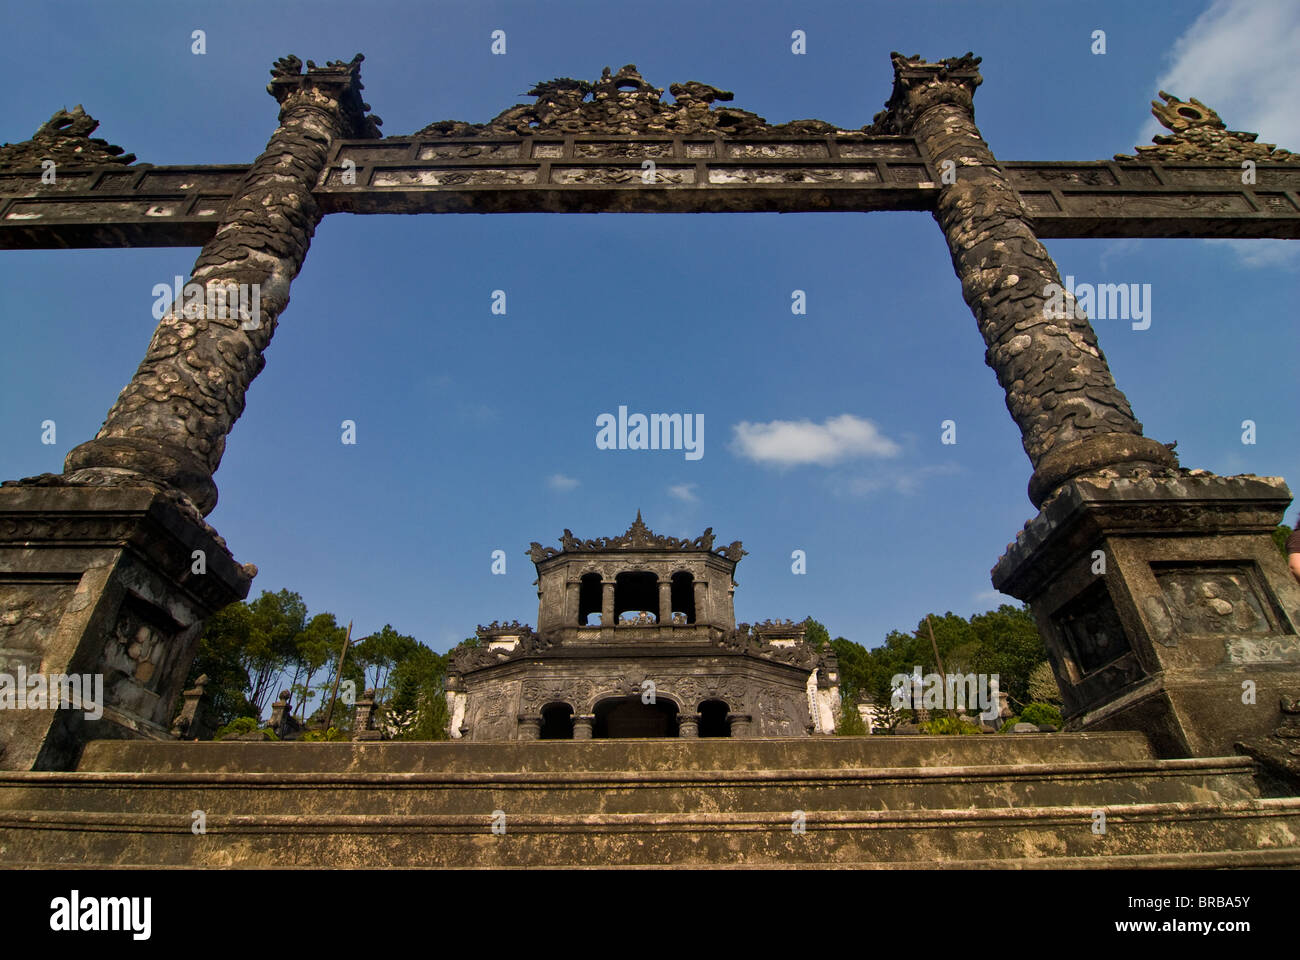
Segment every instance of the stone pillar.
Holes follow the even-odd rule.
[[[693,580],[693,593],[695,620],[697,624],[716,625],[712,610],[708,607],[708,581],[698,580]]]
[[[593,735],[594,715],[577,715],[575,714],[573,718],[573,740],[591,740]]]
[[[374,688],[368,688],[363,693],[362,697],[355,702],[355,714],[352,741],[373,741],[382,739],[382,732],[374,727],[374,720],[376,692]]]
[[[732,713],[728,713],[726,719],[729,725],[730,736],[733,738],[746,738],[750,736],[752,725],[752,716],[747,714]]]
[[[520,714],[518,718],[518,740],[540,740],[540,732],[543,718],[539,715],[526,715]]]
[[[659,625],[668,625],[672,623],[671,581],[661,578],[658,583],[659,591]]]
[[[973,93],[982,80],[977,68],[981,59],[970,56],[928,63],[894,54],[894,92],[875,125],[882,132],[913,136],[941,179],[935,216],[944,231],[964,297],[975,316],[987,347],[985,362],[994,369],[1034,470],[1028,494],[1036,507],[1067,479],[1100,468],[1125,464],[1127,470],[1176,466],[1171,449],[1144,436],[1124,394],[1117,388],[1087,317],[1077,314],[1071,299],[1068,319],[1046,316],[1051,286],[1061,287],[1060,272],[1034,233],[1031,217],[980,135],[973,116]]]
[[[290,690],[281,690],[277,700],[273,702],[271,715],[267,726],[281,739],[286,739],[300,731],[302,726],[297,719],[292,716],[292,706]]]
[[[179,739],[190,740],[208,739],[212,732],[208,727],[203,711],[203,699],[209,678],[205,674],[196,679],[195,688],[183,691],[184,703],[181,712],[173,723],[171,731],[173,736]]]
[[[1220,756],[1234,754],[1237,742],[1266,738],[1281,721],[1278,701],[1300,691],[1300,589],[1270,537],[1292,496],[1280,477],[1222,477],[1194,470],[1177,476],[1137,479],[1080,477],[1068,481],[1027,526],[992,571],[994,587],[1031,604],[1062,693],[1067,730],[1143,730],[1161,756]]]
[[[678,736],[684,739],[691,739],[699,737],[699,730],[700,714],[695,713],[691,714],[678,714],[678,721],[679,725]]]
[[[79,480],[125,472],[163,481],[184,492],[205,516],[216,506],[217,492],[212,476],[220,463],[228,433],[244,409],[246,389],[265,364],[263,357],[322,214],[312,194],[334,139],[378,137],[378,119],[366,116],[367,105],[361,102],[360,54],[351,63],[335,62],[301,73],[301,62],[292,56],[276,62],[268,90],[281,104],[279,126],[227,207],[215,236],[202,248],[191,281],[213,291],[240,285],[258,293],[256,314],[243,318],[213,304],[178,304],[160,322],[141,365],[114,404],[96,437],[69,452],[64,472]]]
[[[0,769],[73,769],[87,739],[169,739],[174,707],[197,650],[204,619],[220,608],[246,596],[256,567],[239,565],[186,497],[156,482],[118,480],[101,485],[71,484],[62,476],[47,475],[0,486],[0,674],[80,679],[79,704],[69,703],[59,710],[0,709]]]
[[[612,627],[615,623],[615,582],[611,580],[602,580],[602,627]]]

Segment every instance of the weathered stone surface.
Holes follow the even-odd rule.
[[[1162,756],[1202,756],[1227,754],[1238,740],[1265,737],[1276,725],[1275,714],[1264,705],[1300,686],[1300,590],[1270,538],[1292,496],[1280,478],[1215,476],[1204,471],[1174,471],[1173,475],[1129,478],[1106,469],[1068,481],[1043,505],[992,571],[994,587],[1031,604],[1064,699],[1067,729],[1143,729]]]
[[[1216,111],[1194,98],[1187,102],[1160,90],[1159,95],[1164,102],[1152,101],[1152,115],[1174,135],[1154,135],[1152,145],[1136,146],[1136,155],[1115,154],[1115,160],[1139,160],[1161,162],[1238,162],[1248,160],[1259,162],[1300,164],[1300,155],[1278,148],[1273,144],[1256,142],[1258,134],[1229,130]]]
[[[0,774],[0,847],[9,865],[425,866],[459,867],[516,866],[706,865],[1098,867],[1300,865],[1300,802],[1262,791],[1249,757],[1157,761],[1139,734],[1025,734],[981,737],[887,737],[747,740],[705,739],[479,743],[316,743],[91,744],[75,773]],[[205,810],[207,833],[197,839],[190,830],[193,809]],[[1106,811],[1107,833],[1092,832],[1095,809]],[[505,814],[505,834],[491,831],[496,810]],[[792,830],[792,811],[802,811],[805,830]]]

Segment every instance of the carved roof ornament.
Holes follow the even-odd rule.
[[[0,146],[0,170],[21,170],[41,168],[43,160],[51,160],[59,167],[71,167],[113,164],[130,165],[136,161],[136,155],[124,152],[122,147],[111,144],[100,138],[91,138],[90,134],[98,128],[99,122],[85,112],[80,104],[71,111],[60,109],[27,141]]]
[[[897,52],[890,52],[894,73],[894,85],[884,110],[876,114],[871,125],[863,131],[876,135],[908,135],[915,118],[936,102],[953,102],[972,110],[974,90],[983,82],[978,68],[983,59],[969,52],[959,57],[945,58],[935,62],[924,61],[920,55],[906,57]]]
[[[360,75],[360,65],[365,59],[363,54],[358,53],[349,61],[335,60],[327,62],[323,67],[310,60],[306,61],[307,73],[302,73],[303,61],[293,54],[275,60],[270,73],[273,78],[266,90],[282,103],[290,92],[305,86],[319,84],[336,87],[338,93],[340,110],[354,137],[364,139],[379,139],[382,119],[369,113],[371,107],[361,99],[361,92],[364,88]]]
[[[529,554],[533,562],[537,563],[563,553],[600,552],[631,550],[658,550],[708,552],[736,563],[748,552],[743,550],[741,541],[736,541],[726,547],[714,550],[715,537],[710,526],[701,536],[693,540],[656,534],[647,527],[638,509],[636,519],[622,536],[590,539],[576,538],[567,527],[561,537],[561,550],[543,546],[535,541],[530,544]]]
[[[1136,146],[1136,155],[1114,154],[1114,160],[1125,160],[1185,162],[1220,161],[1233,162],[1247,160],[1263,162],[1300,163],[1300,155],[1268,143],[1255,142],[1259,134],[1229,130],[1216,111],[1194,98],[1184,101],[1163,91],[1158,92],[1164,102],[1152,101],[1152,114],[1172,135],[1157,134],[1153,138],[1153,145]]]
[[[825,121],[809,119],[774,125],[754,113],[714,104],[733,100],[733,93],[694,80],[669,86],[674,103],[662,102],[663,90],[650,85],[630,63],[614,73],[606,66],[600,79],[593,83],[563,77],[536,84],[526,95],[538,98],[535,104],[517,104],[483,125],[450,120],[434,122],[416,132],[415,136],[468,138],[529,135],[534,133],[637,135],[717,135],[746,137],[758,134],[800,136],[836,133],[861,134],[863,130],[845,131]]]

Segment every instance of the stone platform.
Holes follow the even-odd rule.
[[[1300,804],[1247,757],[1158,759],[1140,733],[1082,733],[1000,736],[413,743],[178,743],[99,740],[88,745],[76,772],[0,772],[0,860],[10,867],[429,867],[744,866],[767,867],[1300,867]],[[206,834],[192,832],[195,810],[206,817]],[[1105,812],[1105,834],[1093,832],[1097,810]],[[801,810],[805,831],[793,829]]]

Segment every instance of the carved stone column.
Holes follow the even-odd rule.
[[[699,737],[699,730],[700,714],[696,713],[692,714],[679,714],[678,719],[679,726],[678,735],[684,739],[691,739]]]
[[[181,712],[173,723],[171,733],[179,739],[188,740],[210,739],[211,733],[203,711],[203,699],[209,678],[205,674],[197,678],[194,688],[183,691],[184,702]]]
[[[573,740],[591,740],[593,736],[594,715],[574,715],[573,720]]]
[[[672,585],[670,580],[660,578],[658,583],[659,593],[659,625],[669,625],[672,621],[672,606],[671,591]]]
[[[518,739],[523,740],[536,740],[540,739],[540,731],[542,723],[542,719],[540,715],[524,715],[522,714],[518,716]]]
[[[1059,270],[1033,232],[1032,220],[1015,190],[1009,185],[973,120],[973,93],[982,80],[978,70],[979,58],[968,56],[928,63],[892,54],[896,82],[885,112],[876,117],[876,127],[883,132],[914,136],[941,177],[936,217],[945,234],[964,297],[975,316],[987,347],[985,362],[994,369],[1034,469],[1028,496],[1037,507],[1067,479],[1099,468],[1125,464],[1152,469],[1177,465],[1171,449],[1144,436],[1124,394],[1117,388],[1087,317],[1074,315],[1072,299],[1069,319],[1045,317],[1049,285],[1061,286]]]
[[[365,116],[369,106],[361,102],[360,54],[351,63],[335,62],[300,73],[302,63],[292,56],[276,62],[269,91],[281,104],[279,126],[227,207],[215,237],[204,246],[193,271],[192,282],[214,290],[242,284],[259,291],[260,310],[256,317],[242,318],[225,309],[177,303],[158,325],[143,362],[115,402],[96,438],[73,449],[65,460],[65,473],[81,480],[111,471],[127,471],[167,483],[184,492],[205,516],[216,506],[217,492],[212,476],[220,463],[228,433],[243,411],[247,387],[264,366],[264,355],[322,213],[312,195],[333,139],[378,137],[377,118]]]
[[[728,713],[726,719],[729,725],[730,736],[733,738],[749,738],[752,727],[752,716],[748,714]]]
[[[603,629],[615,626],[615,582],[611,580],[602,580],[602,605],[601,612]]]

